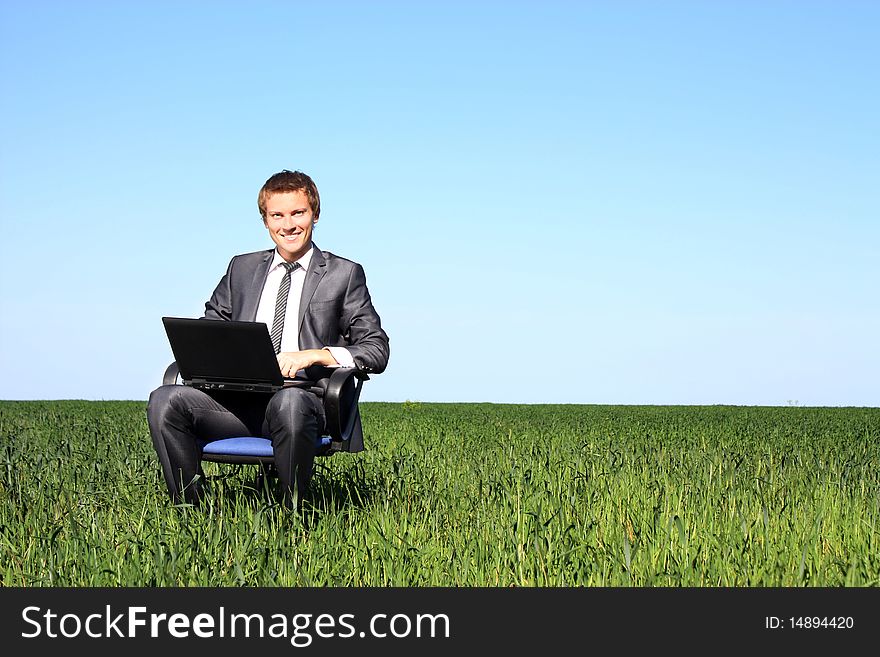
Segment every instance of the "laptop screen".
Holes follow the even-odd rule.
[[[163,317],[162,320],[183,381],[201,380],[218,383],[240,384],[244,383],[267,384],[280,387],[284,384],[266,323]]]

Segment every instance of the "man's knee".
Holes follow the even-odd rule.
[[[280,391],[273,396],[266,408],[264,430],[267,436],[271,436],[276,444],[286,436],[294,435],[295,439],[310,442],[325,429],[324,411],[319,398],[311,392],[297,388],[287,388]]]
[[[179,394],[179,390],[186,386],[174,385],[163,385],[151,392],[148,402],[148,407],[155,406],[155,407],[168,405],[172,399],[177,397]]]
[[[155,419],[166,417],[169,412],[183,412],[196,401],[195,397],[201,392],[188,386],[171,384],[161,386],[150,393],[147,406],[147,417]]]
[[[181,386],[171,385],[164,385],[150,392],[147,407],[147,415],[149,419],[157,418],[167,412],[171,406],[171,400],[175,397],[176,393],[173,389]]]
[[[300,388],[294,388],[293,387],[283,389],[274,394],[267,407],[267,416],[283,416],[290,413],[297,413],[306,415],[315,413],[318,401],[316,396],[312,393]]]

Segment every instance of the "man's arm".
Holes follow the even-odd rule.
[[[218,284],[209,300],[205,305],[205,312],[203,318],[207,319],[224,320],[231,320],[232,315],[231,298],[231,283],[232,271],[235,258],[231,259],[226,273]]]
[[[382,373],[387,366],[390,350],[388,336],[381,327],[381,320],[373,306],[366,282],[365,274],[361,265],[355,263],[350,274],[343,306],[342,326],[348,327],[343,336],[346,342],[345,346],[353,358],[356,367],[368,373]]]
[[[380,318],[373,307],[366,283],[363,268],[355,263],[351,263],[351,268],[343,289],[338,292],[342,299],[339,321],[339,329],[342,334],[343,344],[329,345],[325,344],[323,348],[281,353],[278,358],[282,373],[286,376],[294,376],[298,369],[304,369],[314,365],[337,367],[341,364],[345,366],[353,366],[367,373],[381,373],[387,365],[389,350],[388,336],[381,328]],[[341,360],[337,360],[336,355],[342,356]]]

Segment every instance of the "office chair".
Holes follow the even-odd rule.
[[[355,421],[357,406],[363,384],[370,376],[354,368],[338,368],[333,370],[326,388],[314,385],[310,390],[321,397],[326,417],[325,435],[318,437],[316,444],[316,457],[331,456],[337,452],[350,451],[350,442]],[[273,474],[274,466],[273,448],[271,439],[255,436],[242,436],[213,440],[201,441],[201,460],[234,465],[260,465],[256,486],[261,487],[266,478]],[[167,367],[163,377],[163,385],[178,384],[179,370],[175,361]]]

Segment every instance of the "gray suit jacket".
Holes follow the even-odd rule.
[[[345,347],[351,354],[357,368],[365,373],[380,373],[385,370],[389,356],[389,339],[372,304],[361,265],[315,247],[306,275],[299,307],[299,346],[301,350],[336,346]],[[255,322],[257,308],[272,259],[274,249],[234,256],[226,272],[207,303],[204,318]],[[324,385],[331,372],[325,367],[311,367],[306,372],[307,378]],[[364,449],[360,419],[358,415],[350,446],[351,452]]]

